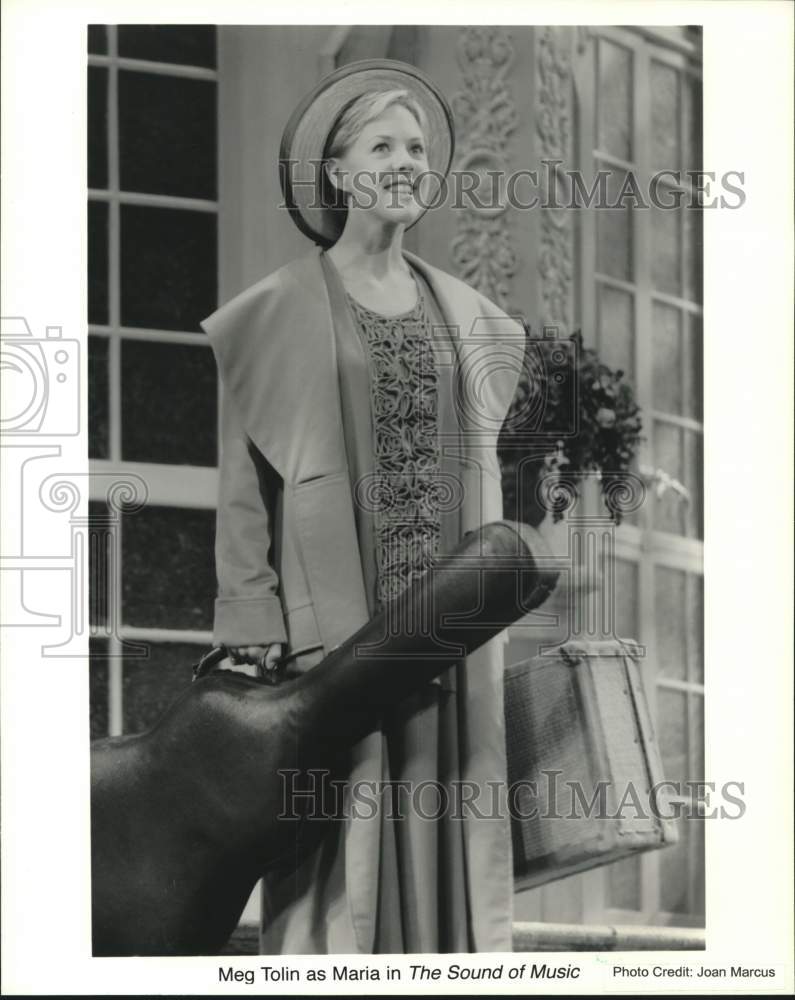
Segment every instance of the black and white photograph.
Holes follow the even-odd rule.
[[[4,829],[4,952],[32,955],[28,922],[77,886],[69,992],[567,992],[785,992],[792,983],[791,831],[791,682],[783,637],[765,638],[786,622],[789,584],[779,557],[791,539],[789,390],[792,228],[792,149],[781,147],[781,212],[760,176],[761,144],[743,143],[717,85],[720,31],[735,45],[745,14],[750,51],[793,23],[786,4],[539,5],[531,24],[510,4],[483,25],[445,8],[403,10],[415,23],[349,24],[261,22],[264,10],[112,4],[64,13],[74,122],[52,113],[48,91],[3,103],[4,133],[26,141],[37,110],[54,123],[40,163],[4,170],[12,240],[5,242],[2,335]],[[74,837],[65,873],[24,892],[11,853],[44,842],[42,803],[7,804],[38,788]],[[68,135],[62,214],[49,214],[56,246],[26,238],[8,269],[26,198],[56,203],[46,184]],[[743,328],[754,292],[740,249],[757,267],[767,236],[774,260],[763,280],[758,330]],[[3,984],[15,993],[48,992],[55,979],[28,956]],[[36,245],[41,276],[67,269],[66,296],[36,303]],[[791,42],[778,45],[767,90],[792,80]],[[19,3],[9,3],[21,41],[36,28]],[[792,124],[791,92],[781,92],[777,137]],[[733,105],[745,128],[771,133],[748,113],[751,100]],[[8,79],[29,73],[14,57]]]

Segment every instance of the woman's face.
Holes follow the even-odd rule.
[[[419,125],[413,114],[404,106],[396,104],[389,107],[377,118],[368,123],[341,156],[328,159],[329,171],[337,184],[350,194],[349,209],[367,209],[385,222],[411,225],[423,209],[417,198],[419,178],[428,168],[426,144]]]

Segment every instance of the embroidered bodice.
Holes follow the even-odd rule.
[[[438,438],[439,391],[431,329],[424,297],[420,291],[417,303],[407,312],[391,318],[372,311],[347,295],[368,359],[370,374],[370,398],[375,450],[373,476],[365,499],[374,514],[378,576],[377,597],[379,605],[398,597],[415,578],[425,572],[439,549],[441,521],[438,500],[440,462]]]

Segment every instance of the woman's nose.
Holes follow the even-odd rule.
[[[396,171],[409,173],[413,170],[414,164],[413,160],[409,151],[405,146],[397,146],[394,153],[392,164],[392,169]]]

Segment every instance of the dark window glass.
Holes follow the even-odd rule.
[[[107,54],[107,27],[100,25],[88,25],[88,52],[96,54]]]
[[[686,488],[687,496],[683,496],[674,489],[668,489],[659,497],[654,494],[654,527],[658,530],[681,534],[695,538],[703,538],[703,443],[701,433],[656,420],[653,427],[654,459],[655,466],[680,482]]]
[[[627,161],[632,160],[632,102],[633,98],[632,65],[632,52],[605,39],[600,39],[598,52],[599,74],[598,107],[598,141],[600,149]]]
[[[97,501],[89,503],[89,622],[99,629],[107,625],[109,618],[108,605],[112,575],[114,571],[114,557],[118,558],[114,547],[118,545],[119,524],[109,522],[107,504]]]
[[[690,502],[685,505],[685,534],[689,537],[703,539],[703,498],[704,494],[703,481],[704,462],[703,457],[703,438],[700,433],[688,430],[683,433],[686,475],[685,484],[690,493]]]
[[[681,233],[684,208],[652,207],[649,214],[650,220],[650,228],[652,284],[656,290],[676,296],[682,295],[682,273]],[[665,205],[669,196],[665,193],[661,193],[660,202]]]
[[[172,330],[198,331],[200,320],[215,310],[217,301],[217,219],[214,213],[197,212],[130,205],[121,205],[121,302],[122,324],[128,326]]]
[[[89,322],[102,325],[109,323],[108,303],[108,203],[89,200],[88,207],[88,314]]]
[[[687,598],[688,602],[687,624],[688,630],[688,645],[690,669],[690,680],[703,685],[704,677],[704,581],[702,576],[689,573]]]
[[[118,50],[120,56],[162,62],[214,68],[216,63],[215,27],[206,25],[128,25],[118,27]]]
[[[660,852],[660,904],[663,911],[675,914],[703,915],[704,909],[704,853],[703,820],[682,817],[678,822],[679,843]]]
[[[677,70],[665,64],[652,61],[650,70],[651,114],[650,118],[651,158],[652,166],[657,169],[678,169],[681,165],[680,134],[680,77]]]
[[[639,611],[638,606],[639,572],[638,564],[627,560],[617,558],[614,563],[615,581],[615,627],[616,635],[622,638],[640,641],[639,632]]]
[[[608,170],[605,189],[607,199],[606,204],[617,207],[600,209],[597,214],[597,270],[606,275],[630,282],[633,280],[633,217],[631,212],[635,202],[633,198],[631,183],[627,181],[627,173],[616,168],[610,168],[598,162],[597,169]]]
[[[108,735],[108,670],[109,661],[107,657],[108,642],[103,640],[89,640],[89,694],[90,736],[91,740],[102,738]]]
[[[149,643],[150,656],[146,659],[125,660],[123,668],[123,728],[125,733],[136,733],[149,729],[182,692],[190,685],[192,675],[191,666],[208,650],[198,645],[175,643]]]
[[[691,779],[688,754],[688,706],[686,693],[660,687],[657,691],[657,731],[660,743],[664,780],[682,783]]]
[[[215,512],[211,510],[196,510],[149,506],[137,512],[125,515],[123,520],[122,553],[124,572],[122,596],[124,623],[135,626],[180,629],[206,629],[211,627],[216,585],[213,549],[215,529]]]
[[[88,187],[102,189],[108,187],[108,150],[107,127],[107,87],[108,71],[103,67],[89,66],[88,71],[87,96],[88,173]]]
[[[699,421],[703,419],[703,334],[701,317],[692,315],[688,318],[688,335],[685,347],[686,353],[685,357],[683,394],[685,415]]]
[[[119,72],[119,128],[122,190],[209,199],[216,199],[216,87],[214,82],[138,72]]]
[[[622,370],[630,381],[634,378],[635,360],[634,335],[634,298],[631,293],[602,284],[599,288],[599,350],[604,363],[618,370]]]
[[[703,297],[703,209],[695,207],[685,207],[683,211],[684,263],[685,297],[695,302],[701,302]]]
[[[687,656],[686,633],[690,611],[687,604],[686,575],[682,570],[664,566],[658,566],[655,571],[655,605],[657,617],[656,661],[659,675],[683,681],[687,679]]]
[[[89,458],[105,459],[109,457],[109,407],[108,342],[106,338],[91,336],[88,342],[89,349],[88,356],[89,390],[88,397],[89,417],[88,436]]]
[[[690,743],[692,774],[691,778],[695,781],[701,781],[705,780],[704,765],[704,698],[693,694],[689,699],[690,717]]]
[[[123,340],[121,361],[122,423],[122,460],[183,465],[215,466],[217,458],[217,389],[216,368],[212,352],[206,347],[131,340]]]
[[[701,81],[695,78],[684,77],[682,90],[684,118],[683,137],[684,154],[683,159],[683,166],[685,170],[699,170],[702,166],[702,130],[703,126],[702,111],[702,88]]]
[[[678,309],[656,302],[652,306],[653,362],[653,401],[655,409],[669,413],[682,414],[682,314]]]
[[[608,884],[608,907],[613,908],[632,910],[641,910],[641,878],[640,857],[634,856],[612,864],[607,868]]]

